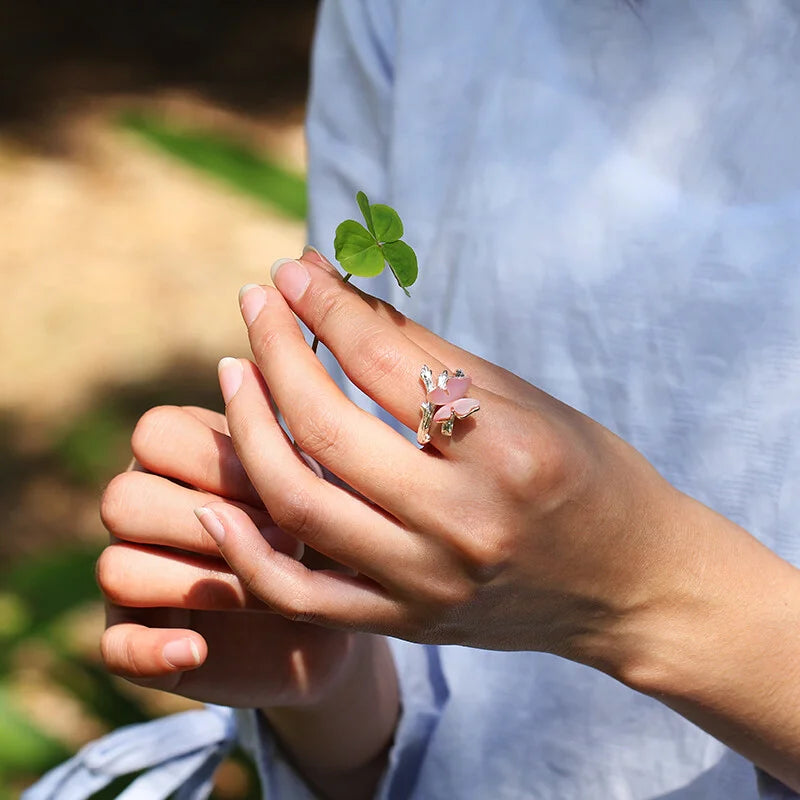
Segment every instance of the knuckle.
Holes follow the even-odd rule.
[[[313,610],[307,596],[303,593],[299,591],[293,595],[289,595],[286,600],[280,600],[280,606],[275,609],[284,617],[292,622],[312,624],[319,621],[319,617]]]
[[[425,606],[409,609],[399,626],[396,635],[403,638],[423,643],[441,643],[446,640],[445,631],[446,627],[441,610],[437,609],[438,614],[433,612],[427,603]]]
[[[298,601],[297,603],[288,608],[284,616],[291,621],[296,623],[315,624],[319,624],[319,620],[318,615],[313,612],[308,606]]]
[[[543,437],[538,447],[534,492],[541,498],[560,494],[570,479],[571,467],[566,440],[553,435]]]
[[[258,416],[249,410],[245,410],[239,414],[235,424],[237,438],[240,444],[245,448],[257,447],[258,442],[261,436],[262,422]]]
[[[121,666],[119,656],[118,635],[114,628],[109,628],[104,631],[100,640],[100,653],[101,659],[106,669],[115,674],[120,670]]]
[[[127,511],[127,500],[131,477],[138,474],[132,472],[119,474],[113,477],[106,487],[102,495],[100,503],[100,515],[103,525],[112,533],[120,528]]]
[[[468,580],[450,578],[444,580],[434,577],[424,589],[424,595],[429,603],[442,610],[449,611],[460,608],[468,604],[474,596],[475,590]]]
[[[100,641],[100,652],[103,663],[107,670],[113,674],[126,677],[136,674],[136,654],[131,640],[131,636],[116,627],[112,627],[105,630]]]
[[[273,504],[269,509],[270,515],[277,526],[284,531],[292,535],[307,541],[312,528],[311,522],[312,517],[309,498],[305,492],[299,489],[295,489],[281,498],[279,502]]]
[[[498,471],[498,476],[506,489],[516,498],[524,500],[529,498],[535,487],[539,472],[539,459],[536,453],[525,442],[515,447],[511,445],[506,452],[502,464]]]
[[[285,590],[274,596],[266,597],[262,590],[262,575],[256,566],[240,574],[240,581],[247,592],[266,603],[277,613],[289,620],[295,622],[313,622],[318,616],[312,612],[306,595],[296,587],[294,592]]]
[[[325,454],[333,450],[338,445],[341,427],[341,416],[337,414],[334,409],[325,404],[317,403],[305,407],[302,418],[295,425],[294,435],[297,444],[304,452],[320,461],[324,461]]]
[[[255,330],[256,332],[251,343],[254,355],[256,356],[256,361],[261,362],[268,359],[278,346],[279,348],[284,338],[284,334],[280,326],[276,325],[270,325],[262,327],[251,327],[251,332]]]
[[[138,633],[112,626],[104,631],[100,641],[100,657],[107,671],[137,685],[154,689],[176,692],[183,679],[183,673],[179,672],[171,675],[165,675],[159,652],[160,648],[157,642],[145,642]]]
[[[122,671],[127,674],[133,676],[139,676],[145,673],[143,667],[141,654],[139,649],[136,645],[134,637],[130,636],[126,636],[123,641],[122,646],[122,658],[124,666]]]
[[[125,559],[119,558],[120,547],[112,544],[104,549],[96,562],[95,571],[96,582],[104,595],[113,603],[124,604],[124,570],[120,568]]]
[[[316,317],[312,322],[317,333],[323,338],[328,328],[337,325],[339,320],[347,316],[351,301],[349,294],[338,285],[333,289],[322,289],[317,292],[312,308],[316,309]]]
[[[494,533],[483,531],[478,535],[473,535],[461,542],[461,548],[465,573],[471,582],[478,585],[488,584],[504,571],[512,559],[513,551],[513,539],[506,528]]]
[[[176,412],[182,413],[178,407],[165,405],[151,408],[142,415],[137,422],[131,437],[131,446],[134,456],[139,460],[145,463],[148,459],[148,454],[153,448],[154,443],[158,445],[163,439],[164,432],[174,418]]]
[[[366,330],[361,333],[354,348],[353,368],[355,377],[367,393],[372,389],[385,381],[395,379],[404,362],[401,354],[393,338],[386,335],[386,331],[381,327],[373,327]]]
[[[514,499],[527,502],[534,496],[540,497],[560,485],[566,474],[566,462],[563,445],[557,437],[539,432],[534,440],[526,438],[505,450],[499,475],[501,480]]]

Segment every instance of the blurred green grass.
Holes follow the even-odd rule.
[[[45,735],[27,720],[16,706],[7,689],[0,687],[0,774],[30,773],[35,775],[38,770],[51,764],[57,763],[70,755],[66,748]],[[12,786],[0,784],[0,797],[11,796]]]
[[[152,146],[210,177],[293,219],[304,220],[307,212],[306,187],[304,178],[284,168],[267,156],[240,142],[234,141],[217,133],[179,125],[152,114],[130,111],[119,116],[118,123],[123,129],[134,133]]]
[[[43,648],[48,655],[47,677],[52,684],[79,701],[83,709],[109,729],[149,719],[148,710],[121,690],[94,659],[80,654],[70,642],[65,621],[80,610],[95,606],[101,597],[94,581],[94,564],[102,547],[70,544],[43,550],[0,567],[0,800],[18,796],[19,790],[71,755],[68,749],[28,719],[12,695],[15,664],[28,646]],[[213,366],[187,362],[177,367],[171,364],[166,372],[144,385],[113,387],[100,394],[94,406],[73,417],[52,433],[48,452],[29,456],[17,451],[11,435],[0,448],[6,487],[1,493],[12,502],[17,500],[26,481],[44,474],[65,488],[99,495],[111,476],[125,467],[129,455],[129,437],[138,416],[151,406],[166,403],[196,404],[214,407],[218,402],[218,391],[212,380]],[[168,156],[217,182],[293,219],[304,220],[306,212],[305,178],[280,166],[267,155],[215,133],[169,122],[156,115],[136,111],[123,114],[116,123]],[[246,774],[249,788],[244,800],[261,797],[254,769],[239,751],[232,756]],[[136,776],[125,776],[95,796],[104,800],[115,797]],[[10,432],[14,422],[3,421]]]

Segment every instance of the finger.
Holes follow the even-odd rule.
[[[436,376],[446,368],[453,369],[460,365],[444,364],[409,339],[393,324],[388,323],[351,287],[324,270],[300,261],[282,260],[275,264],[273,279],[295,312],[331,351],[351,381],[393,416],[409,428],[417,429],[420,418],[420,405],[427,395],[419,376],[421,368],[426,363]],[[265,312],[256,319],[250,330],[250,338],[258,363],[262,366],[255,349],[260,343],[259,329],[267,331],[260,336],[269,338],[273,333],[261,319],[268,316]],[[450,454],[453,449],[434,425],[434,446]],[[479,401],[489,396],[485,390],[475,387],[468,394]],[[281,402],[270,377],[264,374],[279,406]],[[257,290],[251,290],[249,302],[254,304]],[[469,428],[482,427],[473,420]],[[267,303],[265,310],[278,303]],[[247,308],[251,318],[253,308]]]
[[[344,395],[307,345],[294,316],[278,291],[254,286],[243,295],[243,315],[249,324],[249,335],[252,349],[269,390],[298,446],[357,491],[390,512],[408,505],[407,498],[441,485],[446,476],[441,464],[428,456],[383,422],[359,408]],[[265,302],[260,312],[256,313],[255,303]]]
[[[190,629],[152,629],[136,623],[120,623],[106,629],[101,639],[101,655],[107,669],[114,674],[133,679],[146,680],[163,679],[160,687],[169,690],[176,686],[182,671],[195,669],[205,662],[208,654],[207,646],[202,636]]]
[[[114,544],[105,548],[97,562],[96,573],[97,582],[110,603],[131,608],[157,608],[164,607],[199,610],[224,610],[249,609],[264,610],[263,604],[248,593],[239,580],[220,559],[213,560],[129,544]]]
[[[446,365],[452,370],[459,368],[466,372],[476,385],[495,393],[524,404],[529,404],[531,385],[514,374],[451,343],[401,313],[390,304],[365,292],[353,284],[349,284],[362,300],[370,306],[380,318],[397,329],[404,336],[439,362]],[[303,251],[301,260],[313,266],[320,266],[335,276],[341,278],[340,274],[326,258],[316,250]]]
[[[306,465],[289,442],[265,396],[263,384],[254,365],[244,361],[241,387],[228,405],[229,424],[244,464],[250,473],[274,522],[287,533],[336,561],[373,578],[384,585],[393,585],[393,574],[419,567],[424,557],[424,543],[418,535],[411,532],[361,498],[318,478]],[[235,506],[226,506],[229,523],[250,534],[255,528],[251,519]],[[260,455],[268,451],[272,456],[266,462]]]
[[[149,473],[134,471],[118,475],[108,484],[101,500],[100,513],[104,526],[118,539],[173,548],[219,558],[216,546],[192,513],[193,509],[221,497],[179,485],[165,478]],[[273,522],[264,509],[241,504],[243,511],[248,514],[263,535],[269,536],[275,548],[293,555],[298,548],[298,541],[281,531]]]
[[[272,268],[275,286],[292,309],[331,351],[350,379],[395,418],[410,428],[416,428],[419,417],[419,405],[425,397],[419,375],[422,365],[428,363],[436,374],[449,365],[443,364],[405,336],[397,327],[386,322],[361,298],[356,290],[329,272],[307,262],[282,259]],[[251,346],[258,343],[258,334],[262,335],[266,321],[274,323],[276,314],[262,314],[251,327]],[[267,303],[265,310],[278,307],[278,303]],[[274,395],[271,380],[266,379]],[[255,349],[256,361],[262,366]],[[243,301],[243,313],[247,310]]]
[[[194,416],[211,428],[225,435],[229,435],[227,424],[224,414],[206,408],[195,406],[181,406],[180,408],[186,412]]]
[[[192,618],[195,613],[191,610],[165,607],[155,608],[146,608],[126,607],[105,601],[106,617],[106,627],[123,623],[133,623],[152,628],[189,628],[197,630]]]
[[[255,613],[239,614],[222,611],[177,611],[166,609],[121,609],[113,625],[131,623],[127,630],[119,629],[123,642],[109,648],[109,666],[116,672],[125,672],[119,664],[126,650],[135,655],[153,647],[148,643],[163,633],[167,639],[184,638],[186,628],[200,636],[206,642],[207,654],[199,669],[182,672],[157,667],[135,677],[129,673],[124,676],[136,684],[168,691],[204,702],[236,707],[250,707],[254,705],[284,705],[307,693],[308,686],[317,684],[318,673],[329,674],[331,654],[342,654],[346,645],[338,633],[292,622],[275,613]],[[319,658],[307,649],[310,636],[319,647]],[[185,620],[172,620],[173,613],[185,616]],[[296,657],[300,651],[305,653],[303,658]]]
[[[306,261],[328,271],[333,275],[341,277],[339,272],[333,264],[319,251],[307,244],[302,251],[301,259]]]
[[[401,630],[403,617],[401,606],[390,597],[383,588],[366,578],[325,570],[310,570],[301,563],[275,551],[237,511],[235,507],[219,502],[204,507],[201,518],[216,539],[223,557],[249,592],[288,619],[334,627],[343,627],[390,634]]]
[[[175,406],[161,406],[149,410],[138,421],[132,437],[132,447],[135,458],[145,469],[183,482],[209,492],[254,505],[260,504],[258,498],[237,456],[229,437],[213,429],[195,415]]]

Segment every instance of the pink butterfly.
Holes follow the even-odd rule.
[[[462,419],[481,409],[479,401],[465,396],[471,384],[471,379],[459,368],[451,376],[446,369],[439,375],[438,380],[434,383],[432,370],[425,364],[421,371],[420,376],[427,393],[426,400],[422,405],[422,417],[417,436],[418,442],[423,445],[430,441],[430,427],[434,422],[440,424],[443,436],[451,436],[456,418]],[[435,406],[441,406],[435,411]]]

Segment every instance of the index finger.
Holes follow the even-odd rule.
[[[273,266],[272,275],[275,286],[293,310],[332,353],[352,382],[396,419],[413,430],[419,426],[421,404],[426,398],[426,390],[419,378],[423,365],[429,366],[434,375],[459,368],[461,364],[445,364],[414,341],[403,334],[399,326],[377,312],[358,291],[328,270],[308,261],[282,259]],[[470,396],[479,397],[470,389]]]
[[[524,405],[531,405],[531,384],[511,372],[476,355],[439,336],[432,331],[403,314],[387,302],[349,284],[364,301],[384,320],[401,331],[404,336],[430,354],[432,358],[442,363],[459,367],[471,376],[476,385]],[[307,247],[299,260],[315,266],[320,266],[337,279],[341,276],[329,260],[317,251]]]

